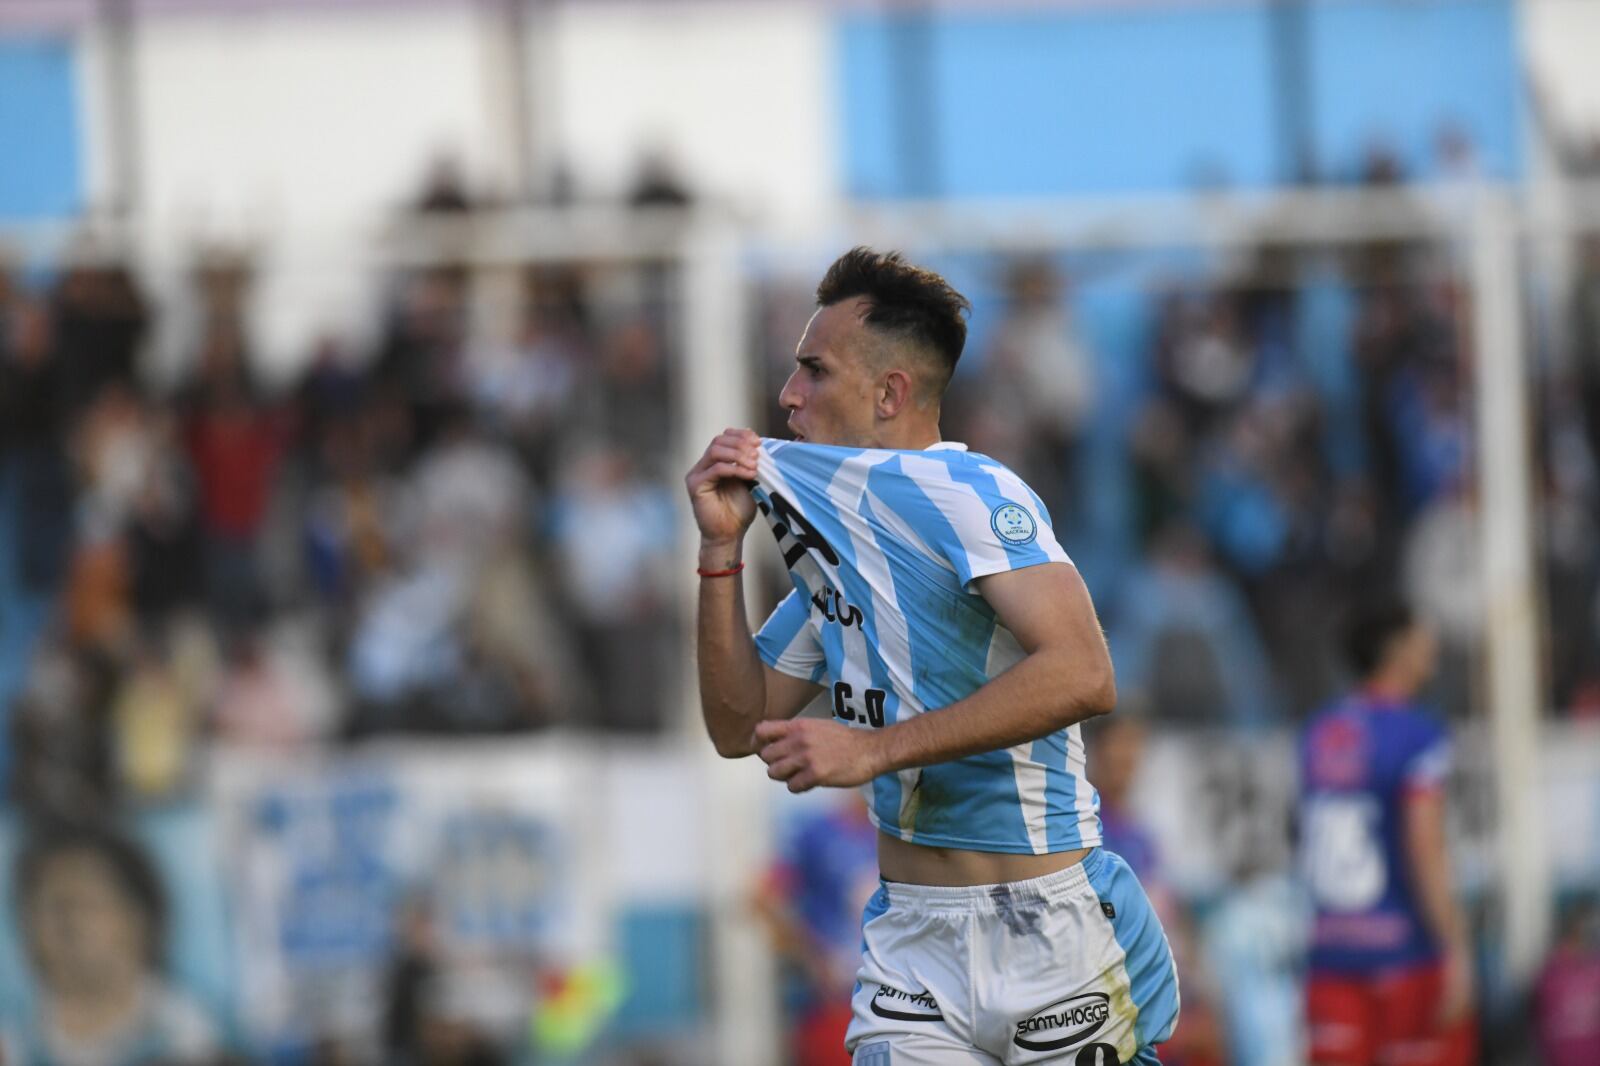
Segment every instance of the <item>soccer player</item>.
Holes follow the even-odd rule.
[[[1450,761],[1445,728],[1416,705],[1416,696],[1433,675],[1437,651],[1433,631],[1399,601],[1385,600],[1362,606],[1352,614],[1345,639],[1346,654],[1361,683],[1353,694],[1312,719],[1301,742],[1302,851],[1315,906],[1307,991],[1310,1060],[1316,1066],[1467,1066],[1474,1058],[1471,955],[1465,923],[1454,897],[1445,837],[1443,782]]]
[[[797,793],[819,786],[864,786],[883,882],[863,912],[863,946],[846,1043],[857,1066],[943,1066],[1045,1062],[1084,1065],[1157,1062],[1152,1046],[1171,1033],[1179,1007],[1176,978],[1166,939],[1142,888],[1123,860],[1101,849],[1096,796],[1086,777],[1078,722],[1113,710],[1115,690],[1110,658],[1083,580],[1057,542],[1039,498],[1002,464],[940,438],[940,405],[965,341],[967,302],[940,275],[859,247],[833,263],[817,289],[817,309],[798,344],[795,370],[780,393],[794,441],[763,440],[750,430],[730,429],[714,439],[685,479],[701,538],[698,640],[702,709],[709,735],[726,758],[760,754],[769,775]],[[788,567],[793,588],[752,640],[739,581],[744,534],[763,511]],[[824,692],[833,710],[831,719],[794,717]]]
[[[860,914],[877,886],[876,831],[858,794],[846,796],[846,804],[802,812],[781,854],[751,899],[757,913],[765,922],[775,950],[789,963],[786,1004],[791,1014],[789,1062],[806,1066],[850,1066],[844,1040],[851,1019],[850,998],[859,956]]]

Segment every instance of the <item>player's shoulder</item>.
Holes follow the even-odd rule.
[[[1421,758],[1448,750],[1448,728],[1442,718],[1425,705],[1412,702],[1399,703],[1356,700],[1354,712],[1360,716],[1368,750],[1367,755],[1375,773],[1382,777],[1405,773]]]
[[[1361,707],[1348,697],[1323,705],[1312,713],[1300,729],[1300,738],[1302,745],[1311,746],[1328,743],[1338,743],[1355,735],[1362,727]]]
[[[1002,461],[984,453],[962,448],[961,449],[937,450],[931,454],[943,457],[953,468],[992,478],[1009,486],[1020,486],[1027,489],[1026,484],[1020,476]]]
[[[916,454],[909,461],[901,464],[901,469],[918,481],[919,487],[962,499],[974,513],[981,510],[985,519],[997,508],[1020,507],[1026,520],[1038,518],[1049,524],[1050,517],[1038,495],[1024,479],[1004,463],[986,454],[959,447],[937,447]]]
[[[1369,728],[1377,743],[1386,746],[1403,746],[1444,736],[1447,732],[1447,726],[1441,717],[1425,704],[1414,702],[1370,703],[1365,705],[1366,715],[1370,723]]]
[[[1450,733],[1449,726],[1442,716],[1430,707],[1420,704],[1412,704],[1395,711],[1397,737],[1414,749],[1426,748],[1448,740]]]
[[[1346,699],[1330,705],[1315,713],[1303,728],[1300,739],[1301,756],[1306,785],[1313,787],[1354,787],[1368,777],[1372,745],[1366,721],[1359,706]]]

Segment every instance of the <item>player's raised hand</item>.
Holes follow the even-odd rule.
[[[720,543],[738,541],[755,518],[756,506],[747,484],[756,478],[756,465],[760,438],[753,430],[729,428],[712,440],[706,450],[684,479],[696,521],[704,541]]]
[[[768,766],[768,777],[786,782],[790,793],[800,793],[818,786],[848,787],[863,784],[878,775],[878,733],[852,728],[831,720],[799,719],[762,721],[756,725],[754,735],[759,755]]]

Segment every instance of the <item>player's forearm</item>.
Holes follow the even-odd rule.
[[[1444,804],[1441,794],[1432,793],[1407,800],[1406,816],[1407,849],[1411,882],[1424,923],[1439,945],[1447,951],[1465,951],[1468,939],[1464,917],[1454,896],[1444,820]]]
[[[706,728],[718,753],[731,758],[752,753],[752,730],[762,718],[766,696],[762,666],[748,623],[741,580],[737,576],[701,578],[698,598],[697,651],[701,706]],[[717,571],[738,567],[743,546],[736,542],[729,544],[702,544],[699,566],[704,570]]]
[[[1040,649],[988,682],[964,700],[884,728],[878,738],[881,773],[945,762],[984,752],[1008,748],[1037,739],[1078,722],[1111,711],[1116,703],[1114,676],[1109,658],[1090,664],[1060,649]]]
[[[1451,892],[1448,875],[1443,875],[1419,893],[1420,908],[1425,923],[1442,950],[1448,953],[1467,953],[1469,940],[1464,917]]]

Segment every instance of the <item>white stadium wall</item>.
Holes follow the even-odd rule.
[[[1521,5],[1522,51],[1530,80],[1544,93],[1556,120],[1572,130],[1580,130],[1591,136],[1600,135],[1600,66],[1595,63],[1596,48],[1600,46],[1600,6],[1580,0],[1536,0]]]
[[[554,150],[568,156],[578,175],[609,187],[631,172],[640,150],[665,145],[692,185],[775,224],[805,225],[832,207],[837,192],[835,72],[831,12],[822,4],[714,2],[693,4],[597,3],[560,5],[552,20],[552,48],[557,74]]]
[[[138,215],[148,227],[144,258],[148,275],[174,299],[184,290],[183,268],[192,248],[203,240],[257,241],[265,252],[254,310],[258,353],[277,377],[304,356],[316,335],[327,332],[357,339],[375,320],[378,274],[363,264],[376,228],[397,205],[414,196],[431,161],[441,152],[455,153],[470,172],[492,175],[501,164],[490,123],[482,56],[484,38],[473,7],[453,5],[370,10],[257,9],[234,13],[187,11],[146,16],[137,27],[132,57],[138,134],[133,149]],[[90,35],[85,52],[90,202],[104,202],[109,172],[107,53],[103,37]],[[176,372],[190,343],[182,316],[165,316],[175,329],[156,340],[155,360],[164,377]]]
[[[257,306],[261,355],[280,373],[301,359],[318,333],[370,329],[380,273],[368,261],[374,235],[394,210],[416,194],[432,162],[444,152],[460,159],[469,188],[503,196],[517,184],[518,157],[504,24],[493,5],[441,0],[433,4],[256,5],[226,13],[204,3],[157,10],[139,20],[133,53],[138,129],[134,152],[139,217],[150,226],[144,263],[156,282],[181,287],[181,259],[200,238],[258,239],[272,251],[264,266]],[[704,2],[661,7],[627,2],[551,5],[528,46],[533,182],[537,188],[557,160],[568,166],[580,197],[610,200],[624,194],[645,152],[661,149],[695,191],[766,223],[801,227],[831,206],[836,191],[830,17],[825,8],[795,3]],[[113,85],[104,37],[93,30],[82,37],[86,188],[91,205],[111,200]],[[169,375],[181,359],[183,338],[159,338],[157,363]]]

